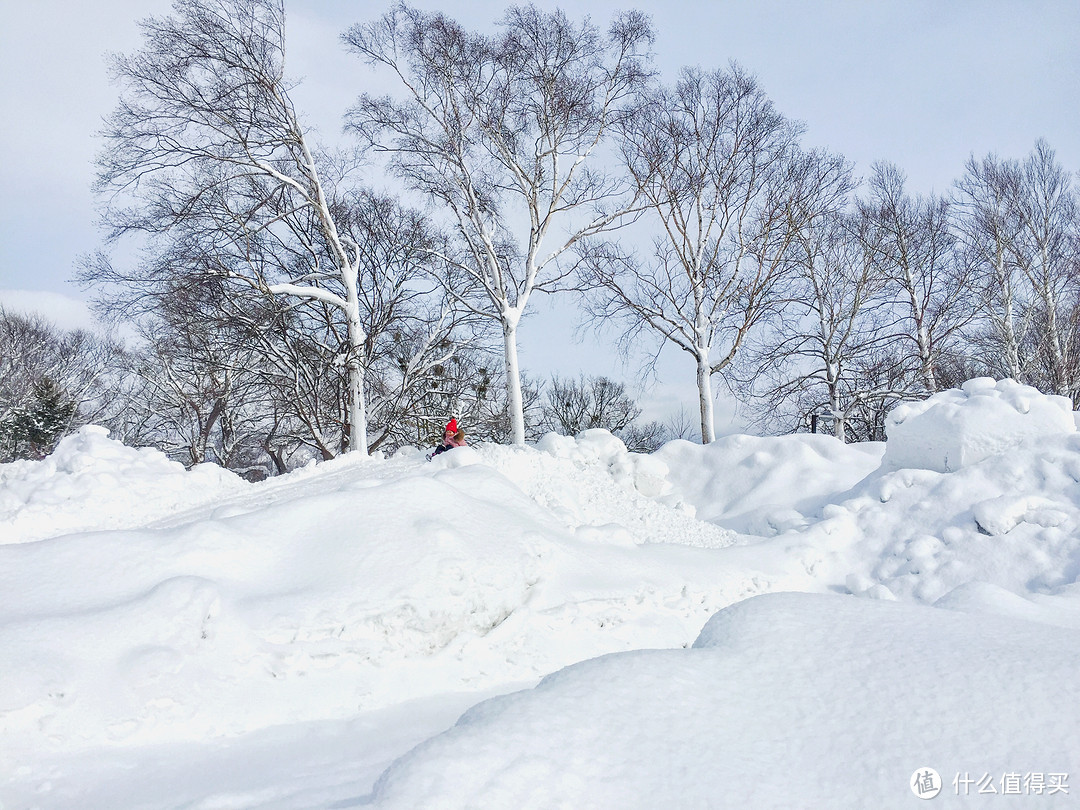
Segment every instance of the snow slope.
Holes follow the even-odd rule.
[[[419,454],[386,461],[345,458],[256,486],[228,481],[216,501],[203,498],[201,468],[186,474],[162,463],[160,498],[142,497],[138,507],[148,529],[61,533],[70,525],[112,524],[116,505],[100,493],[150,454],[109,442],[93,427],[63,442],[57,454],[66,464],[50,475],[20,465],[5,481],[8,498],[24,493],[32,505],[49,492],[53,521],[38,520],[20,537],[21,517],[0,552],[0,665],[5,687],[0,696],[0,750],[72,751],[106,745],[155,745],[249,734],[268,727],[336,720],[444,693],[481,692],[528,681],[586,657],[635,647],[689,644],[710,613],[786,575],[720,560],[711,551],[735,541],[732,534],[645,498],[605,452],[592,451],[613,437],[584,438],[556,456],[534,450],[495,447],[459,450],[428,463]],[[189,478],[196,505],[178,512],[175,494]],[[682,537],[708,549],[679,546]],[[518,476],[517,486],[497,468]]]
[[[899,806],[914,799],[906,781],[918,766],[941,771],[1059,773],[1080,756],[1075,715],[1080,617],[1080,435],[1059,417],[1060,403],[1009,383],[977,382],[921,405],[921,431],[891,436],[886,458],[904,457],[908,468],[882,462],[883,446],[846,447],[826,436],[729,437],[707,447],[675,442],[650,457],[631,454],[606,432],[546,438],[533,448],[463,447],[427,463],[419,450],[384,459],[341,458],[254,485],[205,466],[188,472],[153,451],[125,448],[92,427],[64,441],[50,460],[0,466],[0,806],[21,808],[344,807],[375,801],[386,806],[603,806],[628,795],[630,806]],[[396,764],[369,797],[378,772],[481,698],[530,686],[569,665],[534,689],[495,700]],[[938,472],[939,446],[924,437],[949,433],[966,462],[951,472]],[[1026,404],[1025,421],[1008,437],[1008,408]],[[852,774],[850,752],[863,750],[872,770]],[[568,798],[586,781],[585,804]]]
[[[904,786],[916,770],[929,765],[941,774],[994,774],[1068,773],[1080,748],[1080,713],[1075,678],[1080,661],[1080,632],[1016,621],[987,623],[977,616],[893,603],[862,603],[835,595],[773,594],[746,600],[717,614],[707,624],[692,649],[628,652],[583,662],[546,678],[534,689],[486,701],[467,712],[451,730],[416,748],[385,772],[375,790],[374,807],[657,808],[907,807],[917,800]],[[1067,793],[1051,796],[997,795],[994,807],[1071,806]]]

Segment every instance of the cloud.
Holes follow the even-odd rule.
[[[85,302],[60,293],[29,290],[0,289],[0,307],[8,312],[26,315],[39,315],[51,322],[58,328],[68,330],[82,329],[87,330],[97,329],[98,325],[93,315]]]

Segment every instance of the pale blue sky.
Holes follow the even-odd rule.
[[[863,175],[875,159],[895,161],[908,175],[914,192],[946,191],[971,153],[1023,157],[1039,136],[1047,139],[1067,168],[1080,171],[1080,2],[1069,0],[853,0],[817,3],[804,0],[754,0],[750,2],[587,2],[570,5],[544,1],[542,7],[561,5],[572,14],[586,12],[604,23],[616,8],[637,7],[651,15],[657,32],[656,60],[665,78],[672,78],[681,65],[721,66],[734,58],[754,73],[782,112],[807,124],[806,143],[844,153]],[[0,4],[0,204],[0,303],[8,290],[41,291],[83,297],[69,281],[77,257],[99,246],[91,194],[95,131],[115,102],[115,89],[108,84],[103,54],[137,47],[135,19],[168,10],[164,0],[38,0]],[[336,36],[350,24],[382,14],[388,3],[294,0],[288,3],[291,68],[305,80],[297,100],[326,137],[337,137],[339,115],[364,88],[368,69],[342,49]],[[523,365],[542,375],[566,363],[566,351],[553,356],[538,348],[566,329],[564,322],[544,314],[522,325]],[[465,24],[483,27],[496,20],[505,4],[462,0],[450,3],[423,1],[416,5],[447,10]],[[573,352],[586,372],[598,373],[612,367],[602,348]],[[41,297],[43,308],[70,322],[53,297]]]

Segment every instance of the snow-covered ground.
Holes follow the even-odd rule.
[[[41,808],[402,808],[909,807],[934,783],[943,806],[1065,807],[1080,795],[1080,434],[1068,403],[1013,383],[978,380],[893,413],[887,444],[845,446],[827,436],[728,437],[706,447],[675,441],[649,457],[631,454],[608,433],[593,430],[573,439],[551,435],[532,448],[463,447],[427,462],[419,449],[387,459],[342,458],[253,485],[211,466],[186,471],[152,450],[126,448],[93,427],[65,440],[49,460],[0,465],[0,809]]]

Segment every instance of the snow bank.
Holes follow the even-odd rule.
[[[671,486],[667,479],[670,468],[662,461],[654,456],[629,452],[621,440],[606,430],[590,428],[573,438],[554,433],[548,433],[537,443],[536,448],[558,458],[568,459],[583,464],[595,463],[605,466],[613,479],[622,486],[632,488],[646,497],[655,497],[670,491]]]
[[[6,675],[0,708],[0,747],[15,745],[29,733],[76,745],[89,742],[214,737],[286,722],[345,716],[362,707],[388,705],[410,695],[410,678],[419,678],[424,664],[409,672],[408,662],[432,658],[451,645],[487,634],[525,601],[540,576],[553,527],[506,484],[460,470],[449,482],[441,475],[358,485],[233,517],[200,521],[172,530],[77,535],[7,547],[0,576],[6,607],[0,627],[0,670]],[[453,662],[443,669],[452,683]]]
[[[996,586],[1022,599],[1045,598],[1047,611],[1056,603],[1061,616],[1054,623],[1072,626],[1077,594],[1069,591],[1080,575],[1080,432],[1030,438],[1010,452],[946,473],[922,469],[882,470],[868,477],[842,499],[823,508],[822,519],[791,538],[790,551],[821,582],[831,581],[860,595],[933,603],[957,587],[973,582]]]
[[[738,539],[732,531],[695,519],[693,507],[672,494],[669,467],[660,457],[628,452],[621,440],[604,430],[588,430],[572,438],[549,432],[535,447],[526,448],[486,445],[479,449],[484,463],[498,470],[581,539],[628,544],[663,543],[718,548],[733,545]]]
[[[437,464],[415,459],[370,462],[345,459],[254,487],[273,496],[268,502],[253,500],[250,490],[206,505],[171,527],[72,535],[0,547],[0,667],[6,687],[0,695],[0,749],[17,750],[43,742],[60,747],[200,739],[241,734],[273,725],[340,718],[444,691],[473,691],[529,681],[574,661],[637,645],[676,646],[689,642],[711,612],[773,582],[751,564],[735,570],[703,549],[638,543],[639,533],[669,532],[672,510],[655,504],[656,513],[626,507],[642,495],[614,483],[606,468],[585,470],[534,449],[459,448]],[[565,524],[566,511],[556,517],[482,459],[528,468],[551,489],[572,491],[578,498],[605,478],[609,500],[594,505],[601,511],[622,510],[621,522]],[[155,475],[170,487],[172,468],[161,467]],[[703,530],[727,539],[722,530],[702,524]]]
[[[823,506],[835,500],[879,466],[884,446],[880,443],[846,444],[826,435],[798,434],[778,437],[728,436],[704,446],[680,440],[668,443],[652,456],[669,468],[668,479],[671,485],[666,501],[690,505],[698,518],[742,533],[770,536],[786,530],[803,528],[819,516]]]
[[[1032,438],[1077,432],[1070,400],[1064,397],[1045,395],[1033,388],[1008,379],[997,382],[990,378],[977,378],[964,383],[962,387],[938,393],[923,401],[902,404],[889,413],[886,426],[888,439],[884,462],[891,469],[909,468],[951,472],[1018,448]]]
[[[135,527],[178,510],[219,498],[225,493],[243,491],[251,486],[234,474],[210,463],[188,470],[153,448],[134,449],[108,438],[108,429],[97,426],[87,426],[60,441],[54,452],[42,461],[20,461],[0,465],[0,543],[24,542],[81,530]]]
[[[708,623],[692,649],[617,654],[575,665],[543,680],[535,689],[489,700],[466,713],[453,729],[417,747],[387,770],[376,786],[372,805],[381,808],[721,807],[911,807],[914,774],[933,767],[944,779],[944,797],[977,793],[975,782],[986,772],[1000,794],[1006,774],[1032,775],[1068,774],[1080,745],[1080,632],[1004,619],[991,620],[943,610],[830,596],[778,594],[747,600],[719,613]],[[1066,793],[1035,795],[1025,795],[995,795],[993,804],[1005,807],[1062,807],[1075,800]]]

